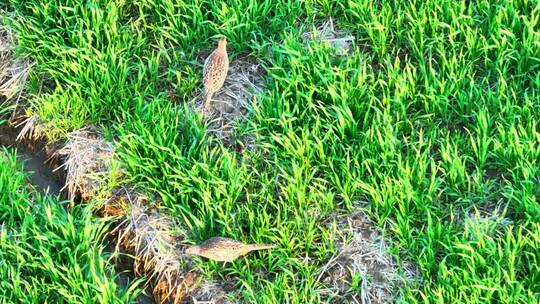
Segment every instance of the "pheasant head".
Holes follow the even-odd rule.
[[[228,37],[224,36],[219,40],[218,45],[218,51],[223,52],[225,52],[226,54],[227,38]]]

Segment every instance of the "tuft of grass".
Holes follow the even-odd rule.
[[[491,302],[495,299],[504,303],[534,303],[538,301],[539,279],[538,263],[540,258],[540,228],[538,223],[526,222],[519,225],[507,225],[499,228],[497,219],[491,219],[480,221],[477,214],[473,219],[465,220],[463,235],[449,237],[444,257],[436,268],[436,276],[427,281],[432,288],[408,292],[406,300],[411,302],[424,301],[450,301],[454,302],[479,303]]]

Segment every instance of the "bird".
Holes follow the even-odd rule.
[[[213,260],[223,262],[231,262],[240,257],[252,251],[275,248],[277,246],[273,244],[245,244],[239,241],[222,237],[213,237],[197,245],[192,245],[187,248],[185,252],[191,255],[198,255]]]
[[[211,107],[213,94],[220,90],[222,87],[226,78],[229,67],[229,61],[227,51],[227,37],[223,36],[218,42],[218,46],[208,57],[205,61],[203,74],[204,92],[203,118],[207,116]]]

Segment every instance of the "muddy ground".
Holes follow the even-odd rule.
[[[19,159],[23,164],[24,170],[30,173],[29,177],[29,183],[35,186],[38,191],[42,194],[49,193],[56,196],[60,194],[61,198],[66,198],[64,191],[62,191],[63,183],[61,172],[53,172],[57,164],[49,156],[45,148],[45,143],[38,142],[34,143],[27,142],[23,140],[18,142],[16,139],[19,130],[6,126],[0,126],[0,147],[15,148]]]

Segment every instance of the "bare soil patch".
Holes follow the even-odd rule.
[[[329,227],[334,227],[339,233],[335,241],[338,251],[321,270],[318,280],[325,283],[329,288],[319,291],[323,294],[334,299],[336,303],[393,303],[398,296],[400,287],[407,283],[418,281],[420,276],[418,268],[414,264],[405,263],[401,272],[399,266],[387,249],[387,241],[364,212],[357,210],[349,214],[333,214],[324,223]]]
[[[53,172],[54,169],[57,165],[57,159],[51,158],[52,152],[52,148],[43,141],[17,141],[18,129],[3,124],[0,128],[0,146],[16,148],[18,157],[23,163],[25,170],[31,172],[29,176],[29,183],[35,186],[38,191],[42,194],[48,193],[54,195],[59,195],[63,198],[67,198],[67,193],[62,191],[65,178],[62,174]]]

